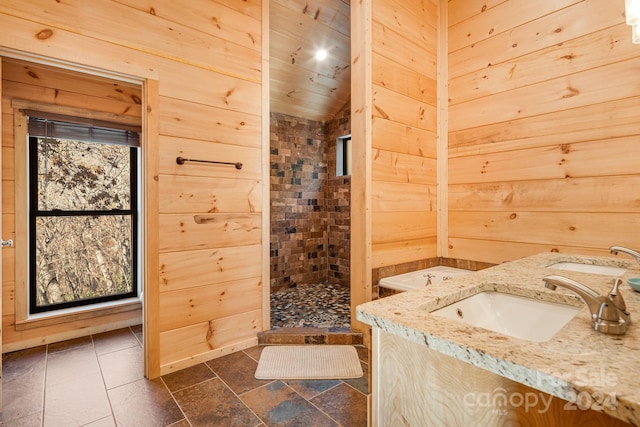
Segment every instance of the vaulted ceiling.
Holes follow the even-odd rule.
[[[330,120],[350,99],[350,0],[270,0],[270,111],[320,121]],[[325,49],[329,55],[321,62],[315,58],[315,54],[318,49]]]

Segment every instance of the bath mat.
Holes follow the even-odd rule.
[[[276,345],[263,348],[255,375],[255,379],[339,379],[358,378],[364,376],[356,349],[352,346],[343,345]]]

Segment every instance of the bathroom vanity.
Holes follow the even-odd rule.
[[[503,264],[418,290],[406,292],[360,305],[356,311],[359,320],[372,326],[372,426],[405,425],[415,426],[464,425],[500,426],[513,425],[546,426],[552,425],[609,426],[640,425],[640,293],[633,291],[626,282],[627,277],[640,277],[640,267],[634,260],[623,257],[595,257],[544,253]],[[593,330],[590,309],[574,292],[559,287],[555,290],[545,288],[543,278],[550,275],[563,276],[582,284],[606,297],[617,275],[624,281],[619,287],[632,321],[625,335],[607,335]],[[460,319],[454,320],[433,312],[483,292],[490,295],[507,294],[524,298],[524,304],[538,305],[535,300],[574,310],[572,315],[557,321],[522,309],[514,311],[510,319],[504,319],[509,313],[501,308],[487,313],[485,317],[495,317],[497,326],[491,331],[464,317],[471,317],[474,307],[453,308]],[[547,336],[537,334],[535,329],[545,329],[558,325],[557,332]]]

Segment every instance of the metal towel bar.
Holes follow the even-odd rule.
[[[207,160],[189,159],[181,157],[177,157],[176,159],[176,163],[180,165],[182,165],[186,162],[193,162],[213,164],[218,164],[231,165],[235,166],[235,168],[239,170],[242,169],[243,165],[241,162],[235,162],[213,161]]]

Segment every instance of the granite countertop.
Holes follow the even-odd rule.
[[[449,280],[418,290],[413,290],[359,305],[356,309],[357,319],[365,323],[502,376],[584,407],[586,402],[592,408],[635,425],[640,425],[640,344],[640,293],[634,291],[626,282],[627,278],[640,277],[640,266],[632,259],[623,254],[614,258],[548,253],[542,253]],[[582,307],[581,311],[552,338],[545,342],[534,342],[512,337],[430,314],[434,310],[483,291],[494,290]],[[560,287],[553,291],[544,287],[543,277],[552,274],[571,278],[589,287],[602,295],[607,295],[613,283],[610,276],[562,270],[547,266],[559,262],[574,262],[627,268],[620,290],[631,316],[631,323],[626,334],[617,336],[600,333],[592,329],[589,308],[572,292]]]

